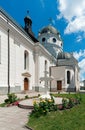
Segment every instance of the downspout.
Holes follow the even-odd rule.
[[[8,95],[10,92],[10,45],[9,36],[9,32],[10,30],[8,28]]]
[[[51,76],[51,67],[49,67],[49,76]],[[51,91],[51,80],[50,82],[50,93]]]

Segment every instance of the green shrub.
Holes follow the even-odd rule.
[[[48,112],[52,111],[56,111],[57,109],[57,104],[56,106],[52,97],[50,98],[52,99],[40,99],[40,101],[38,102],[34,101],[34,109],[32,113],[32,115],[35,115],[33,116],[38,117],[42,115],[46,115]]]
[[[18,100],[17,96],[13,93],[6,95],[9,97],[3,101],[6,103],[12,103]]]
[[[39,97],[42,95],[38,94],[38,98]]]
[[[25,99],[28,99],[30,97],[27,95],[26,94]]]
[[[70,98],[69,97],[69,101],[68,106],[71,108],[75,105],[74,100],[76,99]]]
[[[68,98],[63,98],[62,101],[63,109],[67,108],[71,108],[75,105],[80,103],[79,100],[80,99],[74,98],[70,98],[66,99]]]
[[[69,102],[67,98],[63,98],[62,101],[63,110],[64,108],[68,108],[68,102]]]
[[[77,103],[80,103],[82,100],[81,94],[79,93],[77,93],[76,95],[75,93],[75,97],[77,101]]]

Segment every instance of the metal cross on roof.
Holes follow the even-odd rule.
[[[29,14],[29,10],[27,10],[27,16]]]

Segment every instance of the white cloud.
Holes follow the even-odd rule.
[[[77,33],[80,32],[79,34],[81,34],[82,31],[82,35],[78,35],[76,39],[77,42],[80,42],[84,37],[85,39],[85,0],[57,0],[58,4],[59,16],[58,14],[57,19],[59,19],[64,18],[66,21],[67,25],[64,31],[65,34]],[[78,60],[79,64],[78,62],[80,69],[80,78],[81,80],[85,79],[85,49],[83,50],[78,51],[80,52],[75,51],[77,52],[74,52],[74,57]]]
[[[83,50],[78,51],[80,52],[75,51],[73,54],[75,58],[79,61],[81,60],[79,59],[85,58],[85,49]]]
[[[59,5],[58,6],[59,11],[60,13],[57,17],[58,19],[63,18],[67,21],[67,26],[64,32],[66,34],[74,33],[79,31],[83,32],[81,31],[85,32],[85,0],[57,0]]]
[[[78,42],[82,41],[82,36],[79,35],[76,39],[76,42]]]
[[[80,68],[80,78],[81,80],[85,80],[85,49],[83,50],[78,51],[80,52],[75,52],[73,53],[74,57],[80,62],[78,64]]]
[[[55,25],[55,20],[50,17],[49,19],[48,19],[50,24],[53,25],[51,24]]]
[[[83,59],[79,62],[80,72],[80,78],[81,80],[85,80],[85,59]]]

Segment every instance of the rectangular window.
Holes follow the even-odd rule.
[[[70,71],[67,71],[67,84],[70,84]]]

